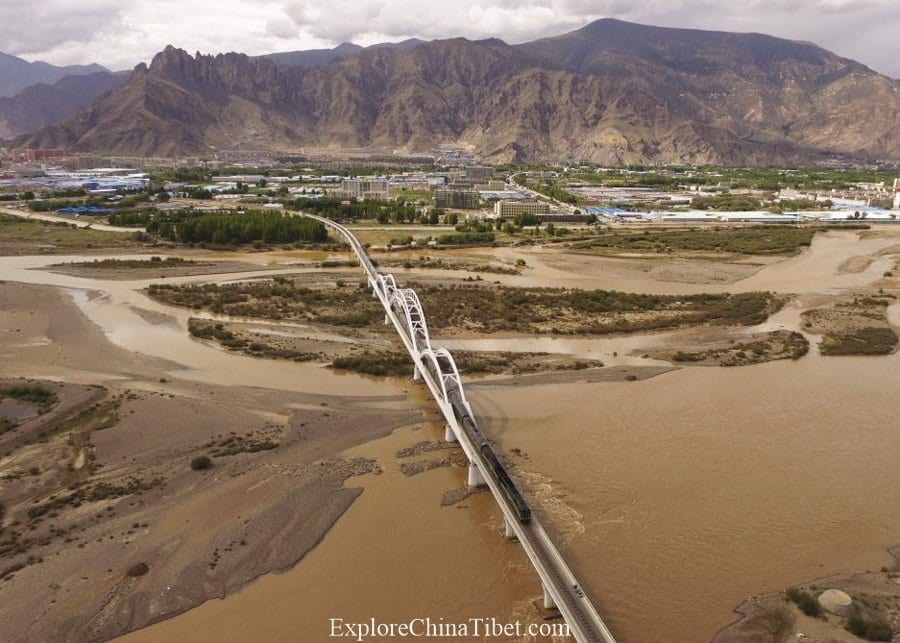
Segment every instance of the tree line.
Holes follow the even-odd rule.
[[[324,242],[329,239],[324,223],[307,218],[288,215],[278,212],[250,211],[243,212],[199,213],[181,211],[166,213],[156,213],[147,226],[147,231],[169,240],[185,243],[210,243],[218,245],[239,245],[257,242],[269,243]]]

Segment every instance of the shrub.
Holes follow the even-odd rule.
[[[795,587],[792,587],[787,590],[787,595],[790,600],[795,603],[802,612],[808,616],[817,617],[821,615],[821,607],[815,597],[808,592]]]
[[[848,620],[846,629],[855,635],[859,637],[874,641],[891,641],[893,637],[893,631],[889,624],[880,618],[876,618],[869,620],[859,614],[854,614]]]
[[[190,465],[192,470],[203,470],[208,469],[212,467],[212,460],[208,456],[204,455],[202,456],[198,456],[192,459]]]
[[[797,604],[800,610],[806,615],[816,617],[820,616],[821,612],[821,607],[815,597],[808,593],[804,593]]]
[[[126,573],[127,576],[132,577],[137,577],[145,575],[149,571],[149,567],[147,563],[142,562],[135,565],[129,569]]]

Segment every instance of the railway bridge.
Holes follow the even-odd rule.
[[[368,285],[385,310],[385,323],[393,325],[414,363],[412,378],[425,382],[446,422],[445,440],[458,442],[468,459],[468,486],[488,486],[504,516],[506,537],[518,539],[539,576],[543,587],[543,601],[546,608],[558,607],[576,641],[614,643],[615,639],[554,544],[536,517],[532,516],[529,509],[515,503],[518,492],[496,460],[490,447],[485,448],[474,414],[466,398],[462,380],[451,353],[445,349],[432,347],[424,310],[414,289],[399,287],[393,275],[380,273],[361,244],[347,228],[329,219],[303,213],[307,217],[318,220],[345,238],[352,248],[365,272]]]

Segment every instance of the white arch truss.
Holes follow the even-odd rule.
[[[395,310],[402,311],[407,325],[408,335],[419,355],[425,350],[431,350],[431,344],[425,315],[419,299],[414,290],[407,288],[393,290],[390,296],[390,303]]]

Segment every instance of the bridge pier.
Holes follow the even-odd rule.
[[[504,517],[505,533],[505,538],[512,539],[516,537],[515,531],[514,533],[513,528],[511,523],[508,518]]]
[[[543,605],[545,609],[552,609],[557,607],[557,606],[552,596],[545,585],[542,584],[543,592]]]
[[[391,320],[388,314],[385,314],[385,319],[384,324],[387,325],[391,324]]]
[[[446,424],[445,429],[444,440],[447,442],[457,442],[458,439],[450,424]]]
[[[419,366],[417,365],[418,364],[414,365],[412,378],[414,381],[418,381],[422,379],[422,378]]]
[[[469,462],[467,485],[471,487],[477,487],[487,485],[481,472],[473,462]]]

